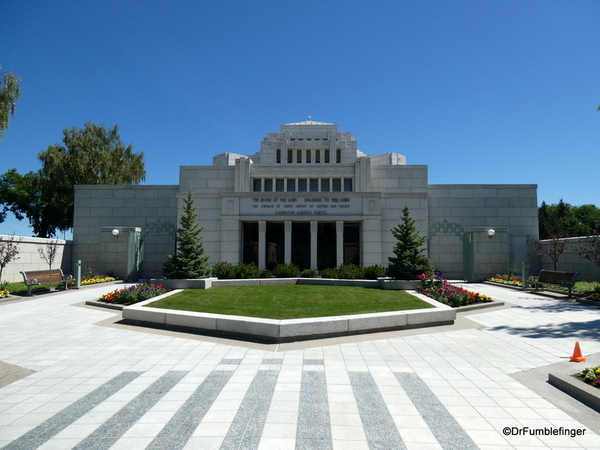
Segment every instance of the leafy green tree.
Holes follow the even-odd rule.
[[[120,139],[118,125],[109,128],[89,122],[82,129],[72,128],[63,130],[63,145],[57,144],[52,145],[37,155],[43,166],[37,173],[31,172],[22,176],[12,169],[0,177],[0,204],[4,206],[0,214],[1,223],[9,210],[19,219],[27,217],[37,236],[42,237],[53,237],[57,232],[70,229],[73,225],[74,201],[74,185],[125,184],[137,184],[145,179],[144,153],[134,153],[132,145],[125,146]]]
[[[20,88],[19,84],[20,78],[16,75],[10,72],[0,73],[0,140],[3,139],[5,132],[8,127],[10,118],[14,116],[16,109],[16,102],[20,97]]]
[[[43,201],[42,185],[44,181],[38,172],[30,172],[24,175],[19,174],[14,167],[0,176],[0,223],[4,221],[8,212],[12,213],[19,220],[28,219],[35,234],[41,237],[49,236],[52,226],[48,222],[49,215],[48,211],[52,209],[52,205]]]
[[[405,207],[403,210],[403,215],[401,223],[396,227],[390,230],[392,234],[397,241],[393,249],[395,257],[388,257],[389,265],[387,270],[388,276],[398,279],[417,279],[420,274],[425,273],[429,274],[433,272],[433,267],[431,261],[425,254],[425,249],[423,246],[428,237],[420,235],[415,225],[415,220],[410,217],[409,208]]]
[[[200,233],[204,229],[195,222],[198,216],[195,212],[195,209],[191,191],[188,191],[187,197],[184,200],[184,205],[183,214],[180,219],[180,226],[176,232],[177,239],[175,252],[168,256],[168,261],[164,263],[163,269],[163,273],[165,277],[173,279],[192,279],[204,277],[210,275],[210,266],[208,262],[209,256],[205,251]]]
[[[588,205],[574,206],[561,200],[557,204],[547,205],[544,201],[538,209],[539,230],[540,240],[568,237],[585,236],[591,234],[600,222],[600,209],[593,205]]]

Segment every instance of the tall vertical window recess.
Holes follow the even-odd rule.
[[[342,162],[342,152],[339,147],[332,156],[330,149],[287,149],[287,164],[315,163],[318,164],[324,163],[328,164],[334,161],[338,164]],[[276,163],[282,163],[285,155],[283,154],[281,149],[275,149],[276,155]]]
[[[252,178],[252,187],[254,192],[346,192],[353,192],[353,178],[298,178],[296,184],[296,178]]]

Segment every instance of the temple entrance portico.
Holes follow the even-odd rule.
[[[293,263],[302,269],[322,270],[328,268],[351,263],[359,265],[361,261],[361,255],[360,222],[338,220],[332,221],[273,221],[260,220],[242,222],[242,263],[254,263],[260,268],[272,269],[279,263]]]

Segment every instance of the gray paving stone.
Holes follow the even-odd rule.
[[[276,384],[279,371],[273,370],[259,370],[250,386],[225,438],[221,446],[221,450],[238,449],[245,449],[249,450],[258,448],[274,389]]]
[[[115,414],[73,449],[74,450],[85,450],[89,449],[100,450],[104,450],[109,448],[117,442],[124,434],[131,427],[176,384],[188,373],[181,371],[173,371],[167,373],[157,380]]]
[[[470,450],[474,450],[478,448],[457,422],[423,381],[415,373],[395,373],[396,377],[442,447],[446,450],[461,449]]]
[[[232,371],[214,371],[204,380],[158,434],[147,448],[147,450],[161,450],[167,448],[175,450],[182,449],[202,419],[231,377],[233,373]]]
[[[142,374],[141,372],[124,372],[101,386],[74,403],[3,448],[2,450],[32,450],[37,448],[46,442],[52,437],[59,433],[116,392],[118,391]]]
[[[349,375],[361,419],[370,450],[402,449],[407,449],[400,435],[392,417],[371,374],[367,372],[350,372]]]
[[[324,372],[310,371],[304,371],[302,377],[296,437],[296,450],[313,449],[320,449],[327,450],[333,448],[329,410],[327,398],[327,386]]]

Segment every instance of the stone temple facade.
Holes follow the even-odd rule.
[[[407,165],[405,156],[395,153],[367,155],[357,149],[357,142],[350,132],[340,132],[337,125],[310,121],[281,125],[279,132],[266,134],[257,153],[246,155],[224,153],[214,156],[212,166],[181,166],[179,185],[101,186],[77,186],[73,238],[73,259],[82,261],[82,266],[131,278],[161,277],[163,263],[174,248],[174,234],[187,192],[192,192],[205,246],[212,264],[220,261],[254,263],[261,268],[272,268],[275,264],[292,262],[303,268],[322,269],[346,263],[387,266],[395,242],[390,230],[400,222],[403,206],[407,206],[421,233],[428,237],[428,253],[435,266],[446,278],[476,281],[497,273],[504,273],[528,260],[531,253],[529,242],[538,238],[537,185],[429,185],[427,165]]]

